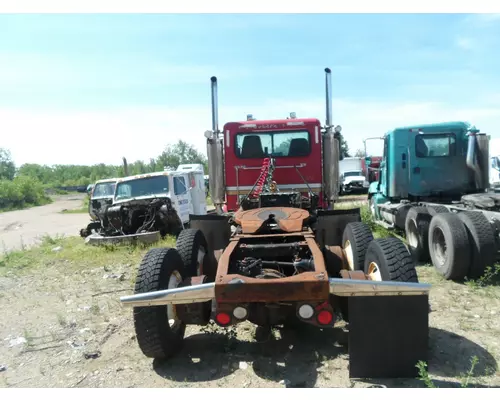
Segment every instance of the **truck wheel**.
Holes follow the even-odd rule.
[[[440,213],[449,213],[450,211],[449,209],[444,206],[429,206],[427,208],[430,215],[433,216]]]
[[[174,305],[167,306],[135,307],[133,312],[136,335],[139,347],[145,356],[152,358],[165,359],[175,354],[182,347],[186,324],[177,318]],[[147,252],[139,267],[135,288],[135,294],[176,288],[185,279],[186,275],[182,259],[175,248],[154,248]]]
[[[408,212],[405,221],[405,234],[408,244],[408,248],[414,260],[418,262],[429,262],[428,234],[431,215],[426,207],[412,207]]]
[[[396,238],[392,237],[391,238],[375,239],[370,243],[366,252],[364,267],[364,271],[372,280],[379,281],[418,282],[418,278],[414,263],[410,253],[402,241]]]
[[[363,270],[365,257],[368,246],[373,239],[372,233],[369,227],[363,222],[349,222],[346,226],[343,233],[342,246],[346,254],[349,270]]]
[[[470,242],[468,236],[466,227],[460,218],[454,213],[442,213],[434,216],[431,221],[428,238],[430,254],[432,262],[437,271],[448,280],[462,280],[467,275],[471,258]]]
[[[204,274],[204,265],[208,259],[208,251],[206,238],[201,230],[193,229],[185,229],[180,232],[176,242],[176,248],[183,262],[186,271],[189,276],[198,276]]]
[[[496,246],[494,232],[486,216],[480,212],[467,211],[457,213],[458,216],[465,226],[467,231],[469,241],[471,244],[472,256],[468,274],[468,278],[476,279],[483,275],[486,269],[486,267],[494,265],[496,260]]]

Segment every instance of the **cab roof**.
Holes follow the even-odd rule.
[[[277,129],[296,128],[302,126],[314,126],[322,123],[316,118],[285,118],[283,119],[255,120],[251,120],[228,122],[224,125],[224,131],[240,127],[246,127],[256,129],[260,128],[267,130]],[[271,126],[276,125],[278,126]]]
[[[140,179],[143,179],[156,176],[163,176],[161,175],[167,176],[176,171],[159,171],[161,172],[156,172],[144,174],[139,174],[125,177],[117,179],[117,183]]]
[[[116,181],[120,178],[107,178],[105,179],[98,180],[93,184],[96,185],[102,183],[111,183],[118,182]]]
[[[388,134],[397,131],[415,129],[426,131],[426,130],[431,131],[437,131],[441,129],[446,129],[467,130],[472,127],[470,123],[463,121],[451,121],[449,122],[443,122],[437,123],[416,125],[399,127],[395,128],[387,133]]]

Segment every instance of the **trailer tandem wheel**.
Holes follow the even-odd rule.
[[[464,211],[457,214],[466,227],[472,252],[470,265],[467,276],[472,279],[476,279],[483,275],[487,267],[495,265],[496,257],[496,246],[494,232],[486,216],[480,212],[470,211]]]
[[[434,216],[431,221],[428,238],[429,247],[432,263],[439,273],[447,280],[463,280],[467,275],[471,259],[471,254],[470,243],[466,227],[456,213],[442,213]]]
[[[138,345],[145,356],[152,358],[164,359],[173,355],[182,347],[186,324],[177,318],[174,304],[165,306],[134,307],[133,311],[134,323]],[[175,248],[155,248],[148,251],[140,264],[135,285],[135,294],[168,289],[172,289],[179,286],[186,277],[186,272],[181,257]]]
[[[350,270],[363,270],[366,251],[369,245],[373,240],[373,235],[369,227],[364,222],[351,222],[346,225],[343,233],[342,246],[346,254],[347,261]]]
[[[405,233],[408,243],[408,248],[415,261],[428,262],[430,257],[429,253],[428,236],[430,220],[432,218],[427,207],[413,207],[408,211],[405,222]]]
[[[393,296],[357,296],[349,297],[349,378],[390,378],[415,377],[419,374],[416,365],[419,361],[427,362],[428,354],[429,322],[429,295],[395,295]],[[375,280],[407,282],[419,282],[411,255],[402,242],[396,238],[372,240],[368,248],[365,259],[365,273]]]

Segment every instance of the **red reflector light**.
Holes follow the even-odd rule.
[[[333,316],[331,312],[326,310],[323,310],[318,313],[317,318],[318,322],[322,325],[327,325],[331,323],[333,318]]]
[[[217,322],[221,325],[226,325],[230,323],[231,322],[231,318],[229,314],[222,312],[218,314],[217,314],[215,318]]]

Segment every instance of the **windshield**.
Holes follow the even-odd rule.
[[[349,177],[362,176],[362,172],[360,171],[349,171],[344,173],[344,177]]]
[[[132,180],[118,183],[116,190],[116,200],[120,200],[137,197],[151,195],[164,195],[168,194],[169,189],[168,176],[162,175],[145,178]]]
[[[238,158],[262,158],[270,156],[277,157],[297,157],[310,155],[310,145],[309,132],[306,130],[296,130],[294,131],[266,132],[238,133],[236,136],[235,145],[236,154]]]
[[[114,195],[116,183],[114,182],[106,182],[104,183],[100,183],[96,184],[93,191],[92,198],[111,197]]]

